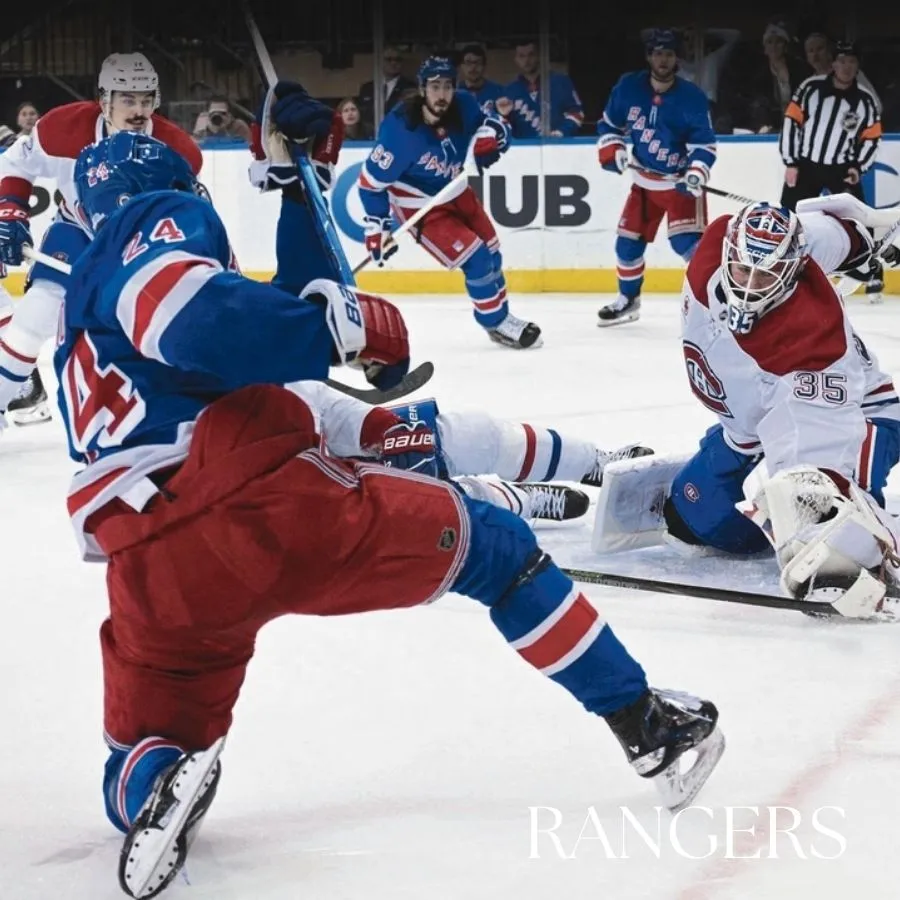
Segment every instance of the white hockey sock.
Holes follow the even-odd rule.
[[[554,430],[496,419],[484,413],[441,413],[437,422],[443,452],[451,475],[472,474],[493,474],[512,481],[541,481],[560,480],[579,481],[593,468],[597,455],[597,446],[590,442],[563,436]]]
[[[466,476],[461,476],[455,480],[468,496],[474,499],[489,503],[504,509],[508,509],[518,516],[527,516],[530,510],[530,499],[524,491],[509,483]]]
[[[41,280],[32,286],[14,308],[11,319],[0,333],[0,410],[4,410],[36,366],[39,353],[45,342],[56,334],[64,293],[62,286]],[[0,306],[0,322],[4,316]]]

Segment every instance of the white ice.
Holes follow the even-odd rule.
[[[224,755],[221,788],[188,863],[189,886],[180,879],[164,896],[173,900],[541,900],[747,900],[761,898],[898,897],[895,837],[900,749],[900,626],[823,623],[792,613],[590,587],[585,591],[658,685],[697,692],[717,702],[729,749],[695,805],[677,820],[657,815],[654,787],[632,773],[607,727],[509,651],[480,606],[453,595],[428,608],[335,619],[282,619],[262,632]],[[6,900],[111,900],[120,896],[115,874],[120,838],[104,818],[100,788],[104,758],[98,627],[105,612],[103,567],[80,562],[64,508],[70,468],[58,419],[49,425],[10,430],[0,438],[0,494],[4,525],[0,540],[5,614],[0,632],[0,896]],[[678,350],[678,297],[646,298],[641,321],[611,330],[595,328],[596,309],[609,297],[514,297],[515,312],[541,323],[547,344],[538,352],[514,352],[491,345],[476,327],[463,297],[398,300],[410,322],[416,360],[434,359],[437,374],[426,390],[446,409],[481,409],[612,445],[641,439],[662,452],[690,452],[711,419],[688,390]],[[873,306],[852,298],[853,319],[889,371],[900,368],[899,301]],[[560,563],[590,565],[588,526],[540,528],[540,537]],[[531,816],[542,829],[553,826],[556,809],[559,828],[533,840]],[[782,829],[799,821],[791,836],[771,831],[770,807]],[[630,814],[647,829],[648,844],[627,821]]]

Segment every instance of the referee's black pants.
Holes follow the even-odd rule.
[[[830,193],[849,193],[865,202],[861,183],[852,185],[845,182],[850,165],[825,165],[800,160],[797,166],[798,172],[796,185],[791,187],[784,185],[781,197],[781,205],[793,211],[800,200],[818,197],[825,189]]]
[[[800,200],[817,197],[826,189],[832,194],[846,192],[865,202],[861,181],[854,185],[844,182],[850,167],[846,165],[826,165],[801,161],[798,164],[798,177],[794,187],[784,185],[781,197],[781,205],[793,211]],[[883,288],[883,265],[874,264],[867,280],[867,293],[879,293]],[[871,235],[873,229],[868,229]]]

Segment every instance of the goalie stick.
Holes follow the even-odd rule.
[[[374,405],[380,405],[391,402],[417,390],[426,384],[431,378],[435,369],[431,362],[425,362],[406,374],[396,386],[383,391],[376,389],[360,389],[329,378],[324,379],[325,383],[339,392]],[[66,275],[71,274],[72,265],[35,249],[27,244],[22,252],[25,257],[34,262],[39,262]]]
[[[655,593],[678,595],[721,602],[802,612],[824,617],[846,620],[830,603],[799,600],[788,597],[741,591],[722,588],[673,582],[585,570],[563,568],[563,572],[574,581],[608,587],[629,589]],[[897,598],[890,595],[884,601],[893,608],[883,608],[874,621],[899,621],[893,607]]]

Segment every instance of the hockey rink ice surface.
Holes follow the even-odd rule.
[[[675,821],[659,805],[653,785],[633,774],[607,726],[507,648],[480,605],[452,595],[427,608],[333,619],[285,618],[262,631],[225,750],[221,786],[182,877],[162,896],[176,900],[759,900],[899,897],[896,827],[900,754],[900,625],[822,622],[793,613],[588,586],[584,590],[646,669],[652,685],[696,692],[717,703],[728,746],[718,769],[691,807]],[[121,839],[104,817],[100,787],[104,761],[98,628],[105,614],[104,567],[80,562],[64,508],[71,467],[58,418],[51,424],[7,431],[0,439],[4,626],[0,631],[0,896],[5,900],[113,900],[121,895],[115,874]],[[592,439],[609,448],[639,439],[661,452],[691,452],[712,418],[689,391],[680,354],[678,296],[646,297],[640,322],[603,330],[595,328],[596,309],[610,297],[514,296],[513,311],[542,325],[546,346],[534,353],[494,347],[475,326],[464,297],[399,298],[411,330],[415,363],[431,358],[437,374],[420,396],[436,396],[444,410],[473,408]],[[848,300],[855,326],[888,371],[900,371],[900,298],[875,307],[858,296]],[[715,582],[756,590],[774,589],[770,571],[755,564],[707,568],[677,560],[668,571],[643,571],[649,577]],[[540,526],[539,538],[559,563],[589,568],[593,508],[582,524]],[[48,356],[41,361],[48,389],[55,385]]]

